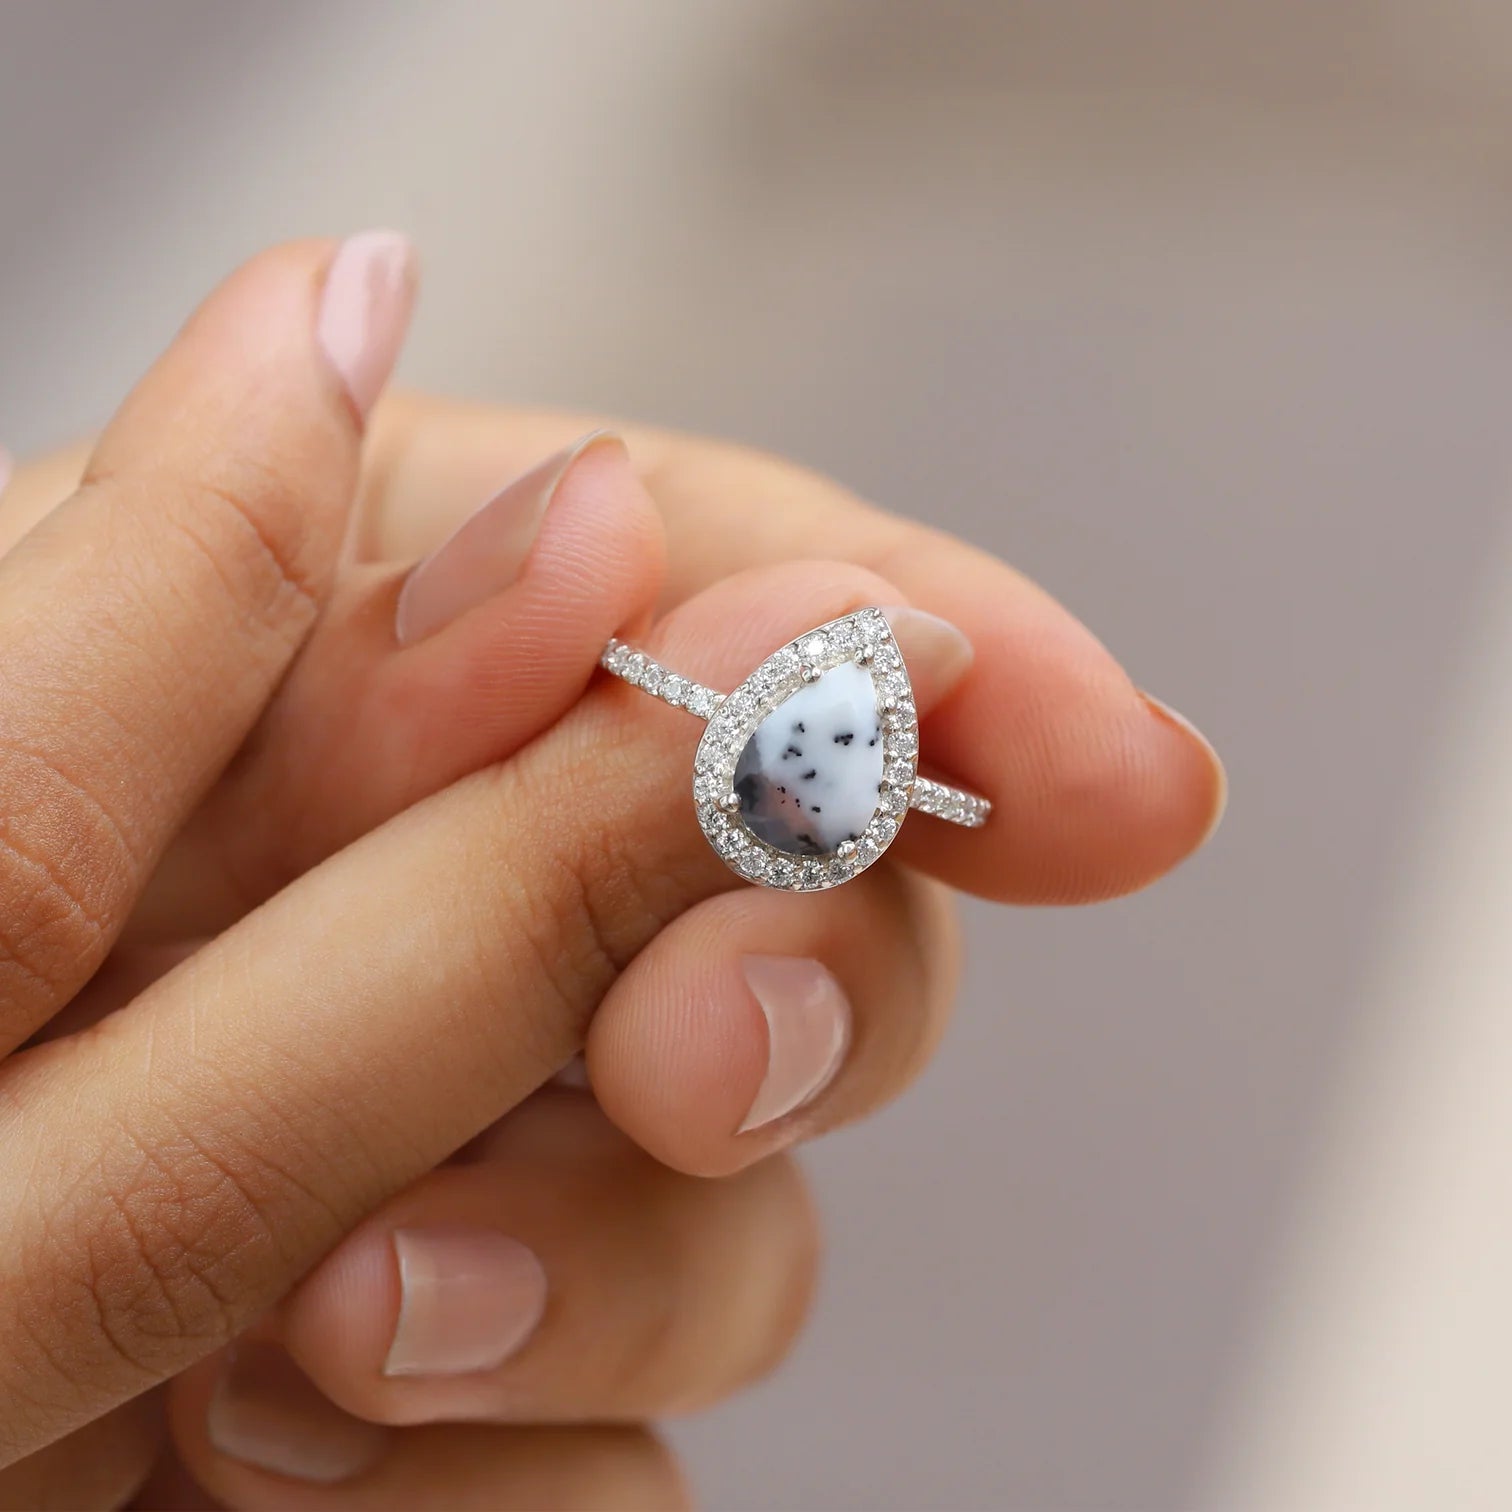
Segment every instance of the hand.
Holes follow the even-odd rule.
[[[586,1216],[545,1153],[524,1161],[535,1119],[596,1117],[581,1099],[545,1098],[489,1136],[521,1140],[510,1155],[421,1175],[551,1072],[607,987],[588,1045],[599,1099],[649,1149],[684,1170],[729,1170],[878,1103],[909,1075],[937,1031],[949,949],[934,892],[885,869],[823,898],[736,891],[686,820],[686,724],[625,689],[599,686],[553,731],[507,765],[463,782],[305,876],[92,1035],[31,1050],[6,1066],[3,1086],[29,1160],[77,1169],[79,1131],[50,1127],[45,1111],[87,1084],[101,1092],[105,1154],[63,1199],[29,1201],[111,1259],[112,1286],[86,1282],[133,1370],[126,1385],[164,1376],[241,1328],[354,1220],[404,1183],[275,1315],[274,1332],[337,1402],[385,1423],[444,1417],[638,1416],[722,1389],[766,1361],[803,1293],[809,1231],[785,1165],[764,1164],[727,1190],[661,1173],[620,1142],[622,1191],[666,1180],[652,1254],[687,1254],[686,1320],[753,1288],[720,1240],[745,1233],[747,1261],[782,1284],[743,1347],[709,1367],[706,1328],[664,1353],[626,1343],[646,1308],[596,1313],[637,1265],[574,1273]],[[1204,748],[1146,707],[1085,631],[995,563],[844,501],[816,479],[711,445],[632,435],[673,533],[667,657],[708,681],[733,681],[780,639],[858,602],[935,601],[995,649],[952,698],[943,678],[928,745],[953,772],[996,797],[1003,823],[969,837],[917,822],[905,838],[919,864],[992,895],[1068,899],[1136,886],[1192,848],[1211,818],[1218,779]],[[495,664],[523,673],[538,727],[573,701],[602,639],[655,590],[654,524],[623,539],[578,496],[554,496],[524,574],[399,651],[391,633],[401,572],[369,566],[346,582],[250,746],[176,841],[145,892],[139,867],[100,934],[142,939],[228,923],[254,898],[457,771],[503,756],[534,733]],[[382,1375],[398,1307],[392,1232],[523,1211],[554,1300],[526,1350],[471,1378]],[[413,555],[417,467],[442,499],[564,433],[557,423],[412,406],[379,421],[362,526],[368,556]],[[739,964],[773,945],[823,962],[851,1019],[851,1050],[837,1077],[798,1115],[737,1135],[766,1077],[769,1027]],[[737,556],[781,561],[770,510],[746,540],[707,515],[707,497],[792,499],[815,547],[893,563],[894,587],[847,568],[804,566],[698,593]],[[544,602],[541,573],[605,538],[618,542],[576,610],[609,617],[575,646],[565,617],[533,649],[561,656],[539,677],[508,653]],[[212,1452],[204,1435],[208,1381],[200,1372],[174,1391],[179,1447],[217,1494],[254,1505],[270,1482]],[[349,1490],[365,1506],[429,1464],[444,1433],[402,1434]],[[135,1111],[130,1149],[145,1143],[164,1184],[124,1205],[110,1116]],[[525,1463],[552,1435],[472,1431],[478,1467]],[[456,962],[413,959],[417,920],[444,920],[471,945]],[[213,1233],[172,1233],[166,1192],[214,1192]],[[576,1379],[587,1339],[628,1359],[619,1400],[593,1400],[607,1373]],[[74,1387],[74,1422],[91,1416],[123,1389],[92,1368]],[[121,1306],[144,1277],[176,1305],[173,1335],[154,1339],[163,1312]],[[67,980],[14,1011],[13,1033],[31,1028],[66,995]],[[73,1364],[98,1331],[75,1321],[47,1352]],[[120,1073],[150,1043],[161,1097]],[[185,691],[183,712],[247,649],[239,644]],[[566,810],[553,793],[584,758],[600,760]],[[308,1065],[279,1023],[302,1023],[323,1061]],[[638,1201],[608,1249],[636,1256]],[[196,792],[154,828],[161,850]],[[800,1239],[785,1258],[758,1242],[772,1233]],[[519,885],[542,855],[550,868],[535,892]],[[272,477],[268,498],[296,498],[295,479]],[[609,490],[639,520],[632,479]],[[48,1262],[78,1275],[77,1241]],[[228,1299],[207,1309],[194,1269]],[[338,1148],[364,1150],[363,1171],[345,1170]],[[132,1232],[104,1245],[123,1205]],[[425,464],[427,446],[446,449],[447,467]],[[615,1138],[586,1120],[578,1140]],[[889,923],[881,950],[857,946]],[[58,751],[76,732],[43,731]],[[621,834],[603,855],[603,825]]]

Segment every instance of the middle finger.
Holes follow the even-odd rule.
[[[88,1034],[30,1049],[0,1071],[0,1135],[15,1156],[0,1183],[0,1226],[12,1239],[0,1264],[0,1444],[23,1454],[226,1342],[269,1306],[364,1213],[448,1155],[533,1091],[579,1048],[588,1018],[617,973],[663,926],[699,900],[737,884],[699,835],[686,796],[693,741],[683,717],[622,686],[599,685],[554,729],[509,764],[462,780],[321,865]],[[896,590],[855,568],[812,563],[767,581],[761,573],[680,607],[662,627],[658,644],[710,681],[734,681],[774,644],[867,602],[896,602]],[[46,1411],[18,1409],[33,1400],[46,1382]],[[89,1110],[89,1138],[78,1138],[79,1109]]]

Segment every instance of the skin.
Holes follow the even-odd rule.
[[[19,468],[0,510],[0,815],[0,1121],[9,1157],[0,1192],[0,1505],[119,1505],[153,1474],[145,1504],[170,1505],[192,1483],[224,1506],[665,1506],[685,1497],[674,1466],[640,1423],[715,1400],[771,1368],[796,1334],[810,1292],[818,1240],[789,1146],[878,1109],[917,1073],[941,1034],[957,968],[950,888],[1013,903],[1091,902],[1149,884],[1202,843],[1222,806],[1222,771],[1202,739],[1149,703],[1078,621],[1010,568],[954,540],[884,514],[791,464],[712,441],[620,426],[628,450],[600,448],[572,505],[550,511],[521,576],[416,646],[396,645],[393,609],[410,566],[490,493],[599,422],[397,396],[356,417],[309,338],[330,243],[305,243],[264,254],[214,293],[91,450]],[[928,758],[998,806],[982,832],[915,819],[881,865],[836,892],[800,898],[743,887],[706,848],[687,809],[688,719],[593,673],[604,640],[623,631],[702,682],[729,687],[790,635],[865,603],[910,604],[949,616],[979,651],[963,676],[915,678]],[[390,1237],[396,1226],[500,1221],[546,1263],[555,1310],[519,1355],[467,1378],[387,1378],[381,1370],[399,1304]],[[205,1436],[205,1406],[227,1343],[250,1330],[288,1351],[334,1406],[389,1430],[377,1463],[342,1486],[299,1485],[219,1455]],[[846,990],[855,1019],[851,1052],[825,1091],[789,1118],[738,1134],[766,1066],[766,1029],[737,961],[772,944],[822,961]],[[542,1087],[584,1051],[595,1097]]]

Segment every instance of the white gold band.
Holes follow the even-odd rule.
[[[611,674],[665,702],[707,721],[728,696],[669,670],[644,653],[613,637],[600,658],[600,665]],[[988,799],[916,774],[908,798],[909,808],[968,828],[980,828],[985,824],[993,807]]]

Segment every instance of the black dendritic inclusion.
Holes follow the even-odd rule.
[[[741,819],[759,839],[788,854],[815,856],[831,854],[834,847],[826,847],[801,821],[803,814],[821,815],[823,811],[819,803],[805,802],[798,785],[818,778],[818,766],[811,766],[795,777],[791,789],[788,783],[776,783],[762,772],[754,733],[737,763],[733,786],[740,803]],[[804,758],[803,738],[808,733],[802,720],[793,722],[788,743],[780,755],[781,763],[801,763]],[[832,744],[849,748],[859,732],[848,730],[833,735]],[[865,744],[875,748],[881,737],[881,725],[878,721]],[[843,837],[853,842],[860,838],[853,830]]]

